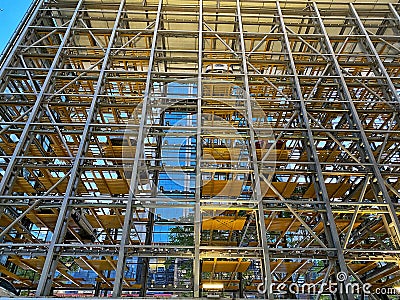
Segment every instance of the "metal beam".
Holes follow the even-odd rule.
[[[259,233],[259,241],[263,250],[262,264],[263,268],[262,273],[264,277],[264,285],[266,288],[266,292],[265,297],[270,300],[275,299],[271,288],[273,283],[270,265],[270,259],[265,222],[264,207],[262,201],[263,196],[261,191],[260,180],[260,175],[256,149],[255,134],[253,124],[253,107],[257,107],[257,105],[253,105],[250,93],[249,81],[247,65],[247,60],[245,43],[240,0],[236,0],[236,7],[239,36],[239,43],[241,54],[241,66],[243,74],[243,79],[245,95],[242,95],[245,97],[246,115],[246,119],[250,137],[249,141],[250,151],[250,156],[252,161],[253,175],[253,182],[255,195],[253,195],[257,208]]]
[[[29,141],[28,139],[30,135],[31,125],[34,122],[42,108],[41,106],[48,88],[51,83],[54,70],[58,65],[65,46],[69,40],[73,25],[74,25],[79,13],[80,8],[83,2],[84,1],[80,0],[77,4],[68,27],[53,59],[51,66],[48,71],[40,92],[37,96],[35,103],[30,113],[13,154],[8,163],[8,165],[4,175],[1,180],[0,185],[0,196],[9,193],[11,187],[16,177],[16,164],[18,160],[17,156],[23,155],[29,146]],[[33,15],[34,17],[39,9],[39,4],[35,10]],[[0,70],[0,74],[4,74],[4,69]],[[21,42],[23,36],[21,36],[18,42]],[[6,65],[11,58],[11,55],[5,64]],[[24,31],[26,34],[27,26]]]
[[[366,42],[367,47],[372,54],[374,58],[374,62],[375,62],[379,69],[379,74],[383,75],[389,88],[390,93],[393,99],[398,102],[398,106],[400,109],[400,96],[389,75],[376,49],[373,44],[373,43],[358,14],[353,4],[354,3],[349,3],[350,10],[352,14],[356,24],[359,30],[362,34]]]
[[[13,35],[10,41],[6,46],[4,50],[1,54],[0,61],[0,80],[2,80],[5,73],[4,72],[5,68],[9,65],[11,61],[14,57],[12,54],[16,53],[19,46],[26,37],[27,32],[29,31],[29,27],[32,23],[37,17],[41,7],[45,0],[34,0],[31,4],[27,12],[18,26]]]
[[[54,276],[58,262],[59,252],[63,250],[55,246],[64,238],[71,213],[69,205],[71,201],[70,198],[75,192],[78,186],[80,179],[80,172],[79,168],[83,164],[82,157],[86,152],[90,138],[91,125],[97,114],[97,107],[99,94],[104,87],[103,83],[105,78],[105,73],[114,40],[117,35],[117,30],[122,13],[122,9],[125,4],[125,0],[121,0],[120,6],[116,18],[102,66],[97,83],[96,88],[87,117],[78,150],[71,170],[71,174],[61,206],[52,239],[48,248],[48,251],[36,292],[36,297],[50,295]],[[80,0],[75,11],[76,16],[70,24],[70,25],[74,24],[79,11],[84,0]]]
[[[130,192],[127,201],[123,227],[122,232],[120,248],[119,249],[118,260],[112,296],[115,298],[121,296],[122,290],[122,281],[124,277],[124,270],[126,262],[126,247],[129,243],[132,224],[132,217],[134,209],[136,194],[136,189],[139,179],[138,171],[140,162],[140,158],[143,154],[145,125],[147,121],[148,108],[152,85],[152,75],[155,59],[155,54],[157,43],[158,32],[160,24],[163,0],[159,0],[151,47],[147,73],[145,90],[142,104],[140,121],[135,154],[132,170],[132,176],[130,182]]]
[[[310,126],[310,122],[300,83],[299,77],[297,71],[295,62],[292,54],[291,45],[286,28],[286,26],[279,1],[276,2],[278,15],[277,17],[279,21],[283,35],[282,38],[283,47],[286,51],[286,55],[289,61],[288,67],[292,75],[294,75],[293,80],[294,88],[293,96],[299,100],[299,120],[303,128],[307,129],[305,137],[305,146],[307,153],[308,159],[315,162],[313,168],[316,174],[312,176],[312,178],[315,190],[317,195],[317,199],[325,202],[326,213],[324,219],[323,217],[325,232],[330,248],[335,248],[335,253],[333,257],[337,256],[337,262],[339,271],[347,275],[348,275],[346,262],[345,261],[342,246],[339,239],[339,235],[335,224],[335,220],[330,203],[330,199],[325,185],[325,181],[318,154],[315,145],[314,136]],[[353,300],[354,296],[351,294],[339,296],[344,300]]]
[[[356,127],[359,131],[361,141],[360,150],[365,151],[365,159],[369,161],[375,178],[371,179],[373,183],[376,183],[380,191],[380,195],[378,195],[378,202],[386,202],[388,206],[388,210],[395,229],[396,236],[392,240],[397,247],[400,243],[400,222],[396,215],[396,210],[385,185],[385,181],[382,176],[380,169],[377,163],[373,152],[370,146],[370,143],[364,129],[355,106],[339,63],[337,59],[328,35],[323,21],[319,12],[317,4],[313,1],[313,9],[316,15],[316,20],[324,37],[323,43],[330,55],[330,58],[333,63],[335,71],[339,78],[340,87],[344,97],[348,103],[348,107],[352,117],[352,119]],[[395,99],[399,99],[397,95]]]
[[[194,248],[193,271],[193,296],[196,298],[200,297],[201,266],[200,263],[200,253],[201,221],[201,209],[200,205],[202,177],[201,165],[202,159],[202,116],[202,104],[203,90],[202,75],[203,53],[204,42],[203,37],[203,0],[199,0],[198,23],[198,67],[197,86],[197,103],[196,126],[196,168],[195,191],[194,225]]]

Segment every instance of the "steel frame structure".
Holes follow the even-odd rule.
[[[136,295],[143,297],[163,296],[200,297],[215,293],[231,297],[280,298],[296,297],[295,293],[278,294],[277,285],[303,284],[371,285],[371,294],[356,291],[338,292],[314,290],[296,291],[304,299],[390,299],[377,290],[393,291],[400,281],[400,128],[400,5],[393,1],[359,2],[311,1],[175,0],[35,0],[0,59],[0,274],[9,280],[26,296],[80,295],[84,292],[97,297]],[[158,267],[173,264],[174,281],[158,281],[151,277]],[[221,286],[217,291],[206,287],[208,283]],[[260,287],[271,287],[261,294]]]

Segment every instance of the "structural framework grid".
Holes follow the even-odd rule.
[[[394,1],[354,2],[321,1],[169,0],[35,0],[3,53],[0,65],[0,273],[24,296],[175,296],[184,297],[219,296],[265,298],[294,297],[303,294],[302,299],[390,299],[387,295],[320,290],[290,291],[279,296],[274,286],[337,283],[369,286],[373,292],[383,288],[393,291],[400,280],[400,179],[400,118],[400,28],[399,5]]]

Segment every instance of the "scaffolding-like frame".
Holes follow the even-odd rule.
[[[275,299],[278,286],[311,284],[319,287],[331,282],[341,285],[371,285],[370,299],[385,299],[377,291],[395,292],[400,278],[400,178],[400,29],[399,4],[394,1],[357,2],[311,1],[175,0],[35,0],[2,55],[0,65],[0,274],[13,283],[22,295],[48,296],[69,293],[119,297],[130,294],[147,297],[157,294],[199,297],[217,293],[230,296]],[[319,289],[296,292],[312,299],[361,299],[365,294],[352,291],[334,293]],[[160,265],[171,266],[174,279],[161,281],[153,277]],[[212,283],[219,288],[206,288]]]

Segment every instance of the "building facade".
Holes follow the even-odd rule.
[[[394,299],[400,282],[400,222],[398,218],[400,193],[400,119],[400,5],[394,1],[349,1],[145,0],[35,0],[2,55],[0,66],[0,274],[24,296],[157,297],[222,297],[280,299]]]

